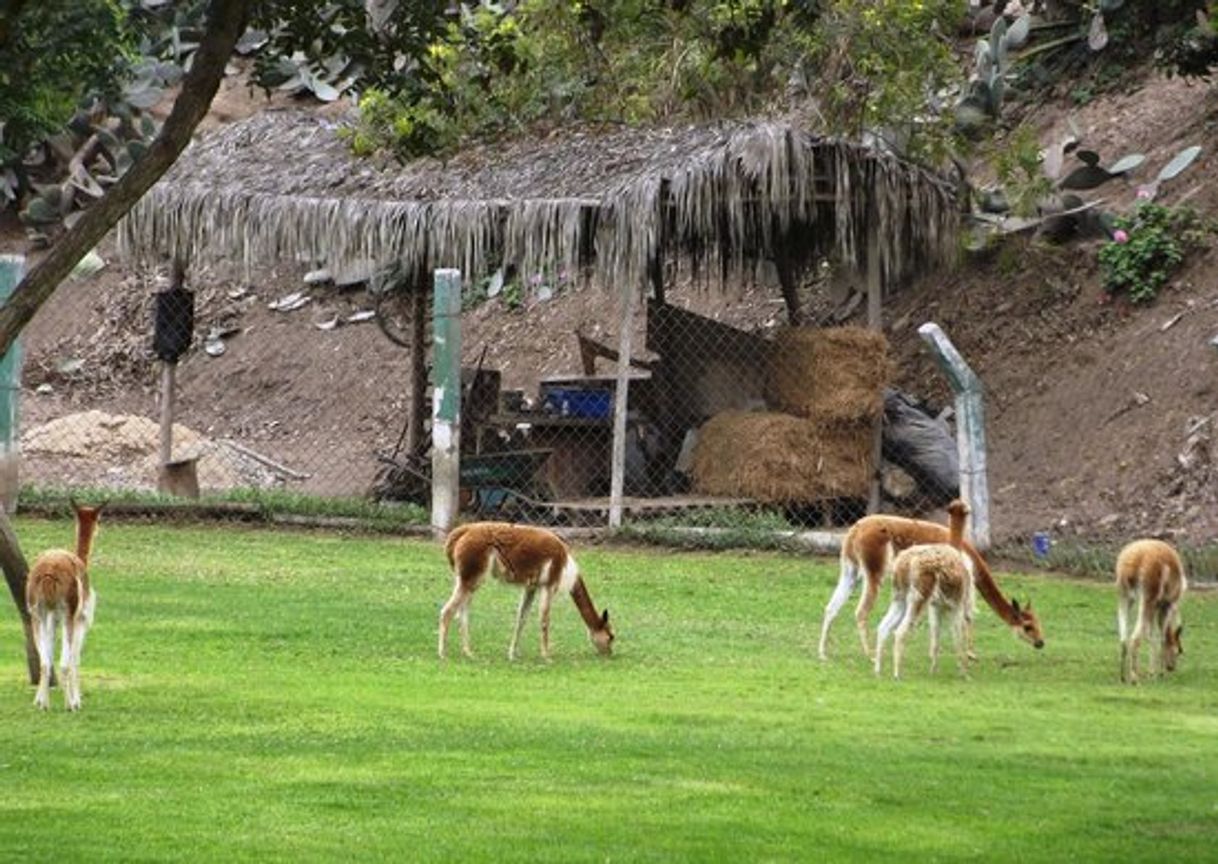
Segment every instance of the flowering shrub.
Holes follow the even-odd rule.
[[[1202,245],[1206,229],[1196,212],[1187,208],[1172,208],[1157,204],[1142,198],[1130,215],[1117,219],[1111,242],[1105,245],[1099,252],[1103,287],[1110,296],[1126,290],[1131,301],[1140,304],[1153,301],[1170,276],[1182,263],[1186,254]]]

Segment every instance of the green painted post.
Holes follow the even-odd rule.
[[[961,497],[969,504],[972,541],[977,548],[984,550],[989,548],[991,539],[985,432],[983,387],[979,378],[959,353],[951,341],[937,324],[929,321],[918,328],[919,334],[930,346],[955,395],[957,438],[960,472]]]
[[[18,412],[20,388],[22,353],[20,343],[16,341],[0,361],[0,501],[8,513],[13,514],[17,506],[19,453],[19,437]],[[6,302],[22,278],[24,271],[24,256],[2,255],[0,259],[0,303]]]
[[[432,405],[432,494],[431,525],[437,537],[446,534],[455,522],[459,503],[459,490],[461,407],[461,273],[454,269],[437,269],[434,274],[433,332],[434,378]]]

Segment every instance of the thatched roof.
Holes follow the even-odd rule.
[[[545,138],[476,146],[449,160],[423,159],[382,168],[353,156],[334,123],[302,112],[267,111],[194,142],[175,166],[138,204],[120,226],[120,246],[137,261],[178,254],[189,260],[238,260],[250,265],[282,258],[324,260],[333,268],[368,260],[398,263],[410,278],[424,278],[435,267],[456,267],[472,278],[511,262],[527,274],[549,267],[575,273],[593,270],[606,284],[640,286],[651,260],[672,256],[711,272],[732,273],[754,257],[772,257],[781,242],[800,261],[827,254],[863,268],[867,236],[876,229],[886,274],[906,273],[945,259],[953,248],[956,213],[950,186],[927,170],[860,147],[813,135],[783,122],[736,123],[668,128],[563,131]]]

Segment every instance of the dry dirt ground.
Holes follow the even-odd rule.
[[[1218,410],[1218,350],[1208,343],[1218,332],[1218,286],[1214,250],[1192,259],[1156,303],[1142,309],[1102,302],[1094,240],[1058,247],[1018,240],[960,269],[893,292],[885,312],[901,386],[941,404],[949,402],[946,386],[914,331],[926,319],[940,323],[975,367],[987,388],[993,523],[998,539],[1018,538],[1038,529],[1093,538],[1158,532],[1192,542],[1218,539],[1218,492],[1209,452]],[[364,292],[304,286],[302,266],[285,264],[254,274],[202,271],[190,276],[198,293],[199,340],[213,324],[237,327],[219,358],[194,350],[179,367],[179,421],[209,440],[233,440],[303,475],[291,487],[358,495],[368,487],[376,468],[375,453],[394,447],[406,416],[407,355],[366,322],[321,331],[317,324],[367,308]],[[28,430],[69,413],[91,409],[156,418],[156,371],[150,355],[150,296],[163,284],[163,274],[127,272],[103,246],[109,265],[96,278],[64,285],[24,334],[27,358],[23,394],[23,428]],[[1218,214],[1218,163],[1208,149],[1218,118],[1216,88],[1153,78],[1072,112],[1086,142],[1109,159],[1134,150],[1149,155],[1144,172],[1154,172],[1185,144],[1207,144],[1202,159],[1164,191],[1168,203],[1183,199],[1204,212]],[[472,365],[486,346],[486,365],[503,370],[504,386],[530,389],[542,375],[578,372],[575,329],[609,340],[615,336],[613,299],[604,293],[567,291],[546,302],[531,300],[513,311],[496,299],[471,310],[465,320],[465,361]],[[758,285],[725,294],[685,291],[683,302],[712,317],[750,329],[769,330],[784,323],[777,290],[764,278]],[[267,302],[300,289],[312,295],[309,305],[289,314],[268,309]],[[1041,110],[1035,114],[1046,139],[1066,129],[1065,110]],[[1129,208],[1135,186],[1113,183],[1101,190],[1113,209]],[[62,468],[104,478],[113,465],[89,466],[86,456]],[[0,234],[0,249],[20,249],[21,233],[9,223]]]

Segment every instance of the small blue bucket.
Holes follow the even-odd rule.
[[[1047,532],[1035,532],[1032,536],[1032,547],[1034,554],[1037,558],[1046,558],[1049,554],[1051,547],[1051,538]]]

